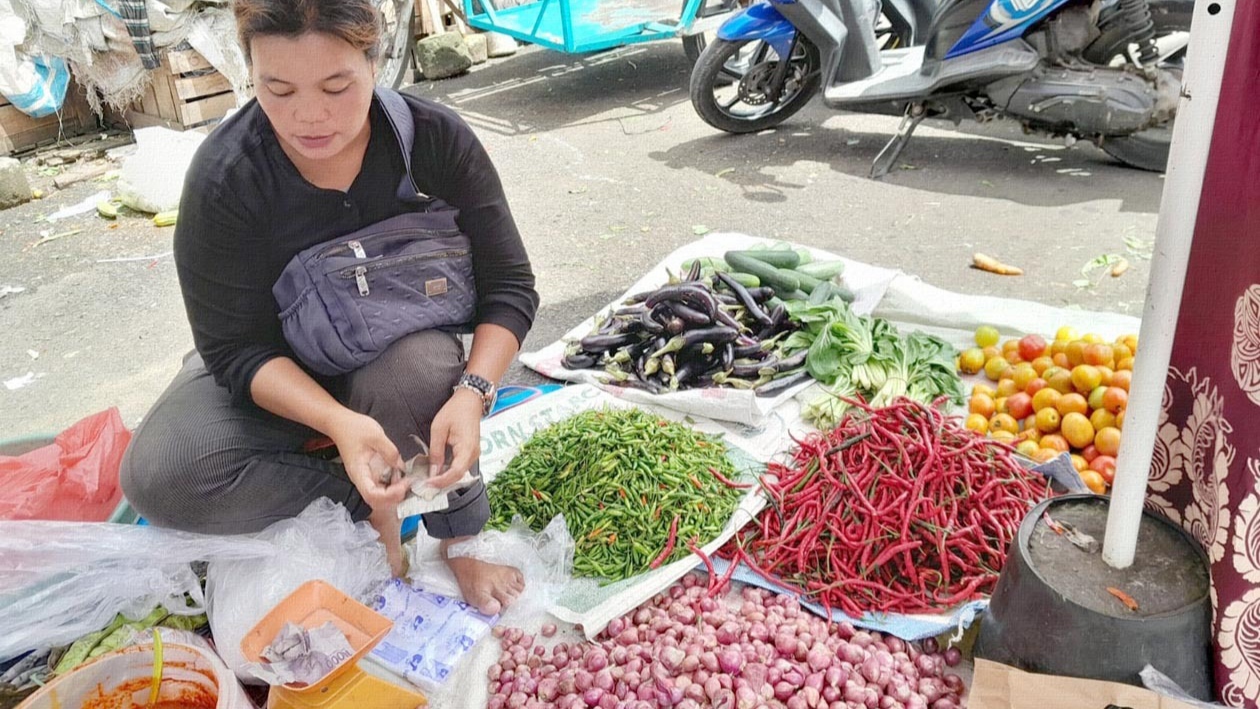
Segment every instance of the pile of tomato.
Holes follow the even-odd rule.
[[[1020,453],[1041,463],[1068,452],[1088,488],[1103,494],[1115,476],[1115,458],[1119,450],[1138,339],[1136,335],[1125,335],[1109,343],[1096,334],[1081,335],[1071,327],[1060,328],[1052,341],[1035,334],[1002,342],[997,329],[984,325],[975,332],[976,347],[965,350],[959,357],[959,370],[965,374],[984,374],[993,384],[977,384],[970,393],[967,428],[1014,445]]]

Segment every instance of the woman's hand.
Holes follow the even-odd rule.
[[[474,392],[464,388],[457,388],[435,417],[431,425],[429,486],[442,488],[457,482],[478,459],[480,451],[480,423],[483,413],[483,400]],[[453,454],[447,471],[443,472],[448,446],[452,449]]]
[[[385,434],[380,424],[370,417],[347,409],[340,413],[329,428],[328,433],[336,445],[349,478],[365,501],[374,511],[397,507],[404,497],[408,488],[402,477],[394,472],[403,469],[404,463],[396,447]],[[382,473],[389,473],[389,484],[382,483]]]

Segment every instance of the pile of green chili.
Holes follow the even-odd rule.
[[[748,485],[738,483],[725,443],[682,424],[670,422],[637,409],[616,410],[604,409],[581,413],[535,433],[489,488],[492,504],[491,528],[506,529],[517,514],[533,531],[542,530],[557,514],[563,514],[575,544],[574,573],[617,582],[687,555],[689,543],[704,544],[716,538],[730,518]]]

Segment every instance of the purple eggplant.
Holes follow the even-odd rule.
[[[716,275],[736,296],[748,312],[748,316],[764,327],[772,324],[771,316],[766,313],[745,287],[728,274],[720,272]]]
[[[590,335],[581,339],[578,343],[584,351],[591,353],[601,353],[633,343],[638,339],[634,333],[621,333],[619,334],[600,334]]]

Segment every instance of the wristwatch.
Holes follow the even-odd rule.
[[[483,399],[483,416],[488,416],[492,410],[497,399],[497,387],[493,382],[474,374],[463,372],[452,390],[457,390],[461,388],[468,389],[476,393]]]

